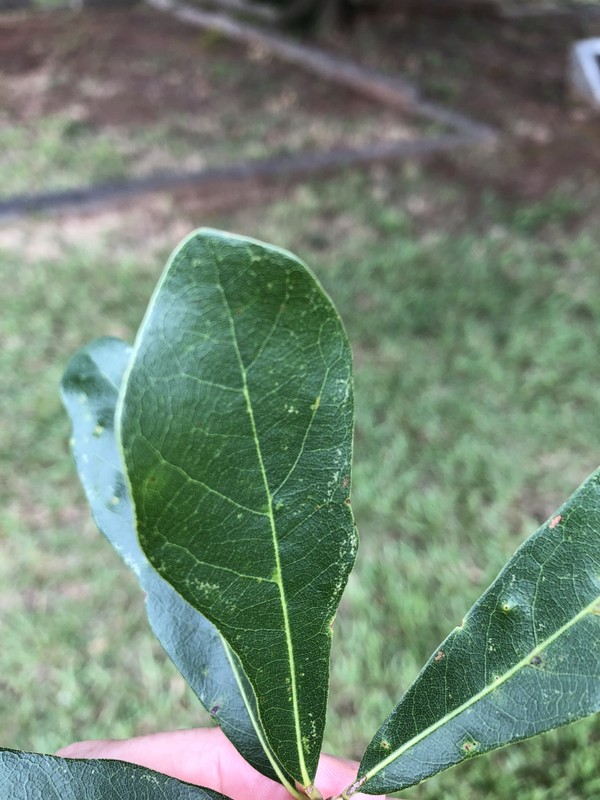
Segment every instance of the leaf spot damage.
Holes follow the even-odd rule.
[[[557,527],[557,526],[561,521],[563,516],[559,515],[555,515],[557,516],[553,517],[549,524],[549,529],[553,529]]]
[[[543,664],[542,663],[542,659],[540,655],[536,655],[534,656],[533,656],[529,663],[531,667],[538,667]]]
[[[443,650],[439,650],[436,654],[434,658],[435,662],[440,662],[444,659],[445,655],[444,651]]]
[[[480,749],[480,743],[476,740],[471,738],[467,738],[461,743],[460,748],[464,757],[470,757],[477,754]]]

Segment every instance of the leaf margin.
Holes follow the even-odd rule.
[[[72,777],[72,790],[83,787],[87,790],[91,776],[97,776],[99,772],[102,779],[107,772],[106,778],[112,783],[115,776],[124,778],[133,776],[138,788],[147,788],[149,792],[146,796],[146,800],[232,800],[218,791],[185,782],[143,766],[116,759],[91,759],[69,758],[17,750],[0,747],[0,787],[4,781],[3,776],[6,770],[5,780],[12,781],[8,786],[10,792],[9,796],[3,796],[3,800],[30,800],[31,796],[30,792],[32,780],[41,781],[45,779],[47,788],[52,776],[44,773],[44,767],[60,769]],[[21,780],[20,787],[15,787],[12,773],[20,767],[27,768],[27,766],[39,772],[37,778],[28,773],[26,783]],[[92,787],[93,794],[86,796],[91,800],[121,800],[124,796],[118,786],[115,793],[96,795],[97,787]],[[152,781],[159,787],[155,792],[150,789]],[[52,786],[54,790],[66,788],[63,781],[62,786]],[[45,787],[38,783],[37,791]],[[78,793],[77,797],[84,800]]]

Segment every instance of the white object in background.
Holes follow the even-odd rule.
[[[570,84],[579,97],[585,100],[600,111],[600,37],[578,41],[574,44],[571,51],[570,66]]]

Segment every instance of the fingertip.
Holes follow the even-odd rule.
[[[110,757],[104,754],[109,752],[114,745],[116,740],[92,740],[86,741],[76,742],[59,749],[55,754],[57,757],[68,758],[103,758]]]

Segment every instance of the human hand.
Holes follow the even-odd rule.
[[[121,760],[147,767],[195,785],[203,786],[220,792],[235,800],[290,800],[290,796],[283,786],[265,777],[248,764],[218,728],[201,728],[148,735],[126,740],[103,740],[78,742],[61,749],[56,755],[69,758],[101,758]],[[336,795],[355,780],[358,765],[354,762],[322,754],[314,783],[325,797]],[[368,796],[356,794],[357,800]]]

